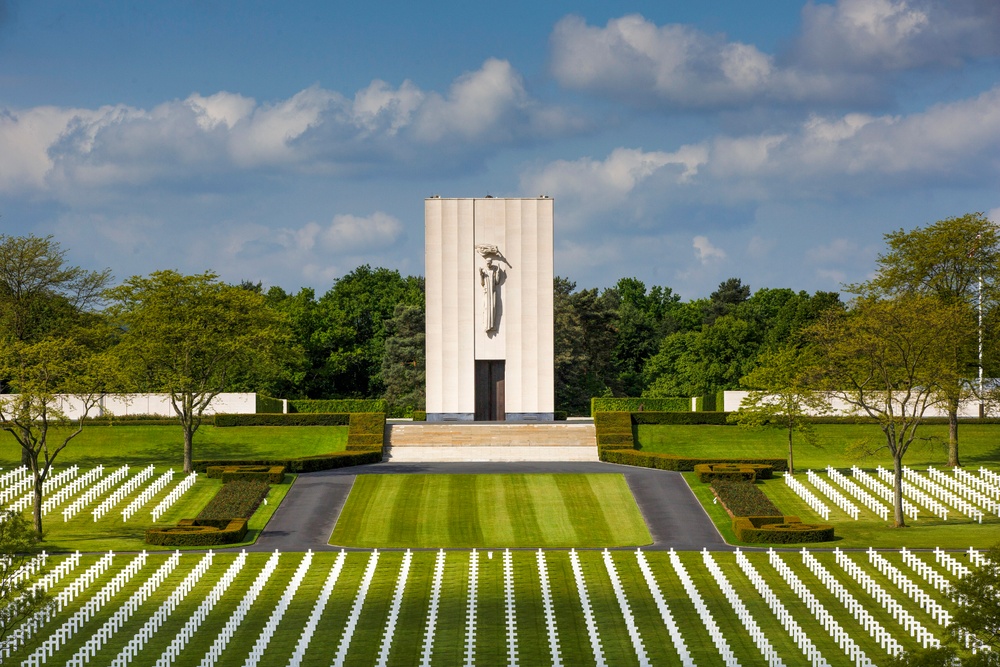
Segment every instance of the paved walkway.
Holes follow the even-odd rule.
[[[327,544],[357,474],[458,473],[598,473],[623,472],[655,542],[649,549],[699,550],[704,547],[714,550],[729,549],[680,473],[604,463],[576,462],[405,463],[385,463],[368,465],[300,475],[254,546],[247,551],[305,551],[324,551],[340,549]]]

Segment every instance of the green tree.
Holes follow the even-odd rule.
[[[954,307],[945,305],[938,298],[915,295],[911,297],[887,300],[858,299],[847,313],[829,310],[822,320],[810,329],[809,337],[817,353],[816,371],[812,375],[815,389],[826,391],[852,408],[857,414],[873,418],[883,432],[885,449],[892,455],[894,469],[895,527],[905,526],[902,504],[902,462],[928,410],[943,403],[941,388],[953,382],[954,367],[948,351],[940,342],[958,334],[959,326]]]
[[[612,383],[614,392],[630,396],[641,395],[645,385],[642,372],[647,360],[656,353],[664,336],[676,329],[674,313],[678,308],[680,298],[669,287],[654,286],[648,290],[643,282],[635,278],[623,278],[616,283],[615,287],[605,292],[601,297],[616,311],[614,325],[616,332],[612,357],[616,368],[617,376]]]
[[[23,621],[50,606],[52,601],[43,588],[35,586],[30,577],[25,576],[24,568],[35,555],[38,537],[36,532],[22,514],[5,510],[0,512],[0,557],[4,565],[0,570],[0,647],[4,647],[9,641],[9,632]]]
[[[171,405],[182,426],[184,471],[191,472],[193,459],[193,437],[200,425],[205,411],[216,396],[229,388],[234,376],[248,383],[254,377],[266,376],[279,367],[282,356],[292,345],[287,319],[267,304],[264,295],[220,282],[214,272],[185,276],[173,271],[158,271],[147,277],[136,276],[106,293],[112,304],[108,311],[122,330],[121,339],[115,350],[119,368],[125,381],[137,391],[169,392]]]
[[[616,338],[615,313],[609,298],[600,294],[597,289],[576,290],[576,283],[557,276],[554,281],[554,387],[556,408],[577,415],[588,415],[591,397],[604,395],[616,381],[616,371],[612,357]]]
[[[97,405],[107,382],[104,374],[107,364],[104,355],[95,352],[95,345],[83,335],[71,336],[65,333],[60,337],[49,337],[36,342],[12,341],[0,347],[0,375],[8,378],[13,394],[0,394],[0,429],[9,433],[19,445],[33,476],[33,525],[38,537],[42,536],[42,499],[43,485],[60,453],[82,432],[86,418]]]
[[[730,421],[746,427],[770,427],[783,429],[787,432],[788,454],[788,474],[794,474],[793,435],[798,431],[810,443],[814,443],[814,430],[810,416],[827,413],[830,406],[823,393],[810,388],[808,374],[815,366],[810,357],[810,351],[797,349],[793,346],[787,346],[776,351],[767,351],[762,354],[755,369],[741,379],[741,384],[751,390],[741,403],[740,410],[728,416]]]
[[[402,416],[415,410],[424,410],[426,405],[425,314],[422,307],[400,303],[396,306],[393,317],[388,324],[381,374],[382,379],[386,388],[384,396],[391,411],[395,414]]]
[[[730,278],[720,284],[717,290],[710,295],[704,314],[704,324],[711,325],[719,318],[732,312],[735,308],[749,299],[751,294],[750,286],[742,284],[740,278]]]
[[[948,466],[960,466],[958,427],[958,413],[961,403],[975,395],[978,358],[976,311],[982,295],[982,305],[986,310],[996,304],[1000,288],[1000,231],[981,213],[972,213],[939,221],[927,226],[907,231],[901,229],[885,235],[887,251],[879,255],[877,273],[870,281],[849,287],[853,293],[895,298],[918,294],[934,296],[956,307],[956,316],[963,325],[954,339],[940,341],[941,345],[948,347],[953,366],[952,383],[942,388],[949,417],[949,437]]]

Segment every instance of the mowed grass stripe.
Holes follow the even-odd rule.
[[[651,538],[623,476],[618,474],[525,474],[413,475],[362,475],[358,477],[331,538],[331,544],[354,547],[467,548],[636,546],[651,543]]]

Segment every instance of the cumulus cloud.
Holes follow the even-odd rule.
[[[712,244],[706,236],[694,236],[692,243],[697,258],[703,265],[713,260],[720,260],[725,259],[727,255],[724,250]]]
[[[213,177],[242,170],[319,171],[350,175],[364,173],[377,167],[393,170],[424,170],[446,164],[451,168],[481,157],[493,147],[534,139],[547,139],[580,130],[580,122],[558,108],[542,104],[530,96],[519,74],[506,61],[490,59],[480,68],[459,77],[445,95],[423,91],[407,80],[395,88],[378,79],[350,98],[314,85],[282,101],[262,102],[234,93],[196,94],[146,109],[117,105],[91,109],[40,107],[0,112],[0,192],[13,193],[28,189],[61,197],[79,187],[94,188],[182,181],[199,184],[210,183]]]
[[[750,104],[774,105],[801,104],[822,105],[863,102],[867,105],[885,98],[884,74],[933,66],[953,66],[971,59],[1000,55],[1000,5],[992,0],[839,0],[834,4],[808,3],[803,10],[802,26],[786,53],[769,54],[755,46],[679,24],[658,25],[636,14],[609,20],[604,27],[591,26],[578,16],[567,16],[557,23],[550,37],[552,73],[561,85],[643,106],[687,109],[730,108]]]

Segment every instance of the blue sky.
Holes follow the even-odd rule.
[[[427,196],[553,196],[556,203],[556,271],[585,287],[604,287],[627,275],[672,288],[686,298],[705,296],[729,276],[757,287],[833,290],[871,274],[884,233],[978,210],[1000,220],[1000,4],[992,0],[838,0],[831,2],[508,2],[504,3],[38,2],[0,0],[0,233],[54,235],[79,266],[112,269],[119,279],[168,267],[191,273],[212,269],[227,279],[325,291],[336,278],[365,262],[419,275],[423,270],[423,198]]]

